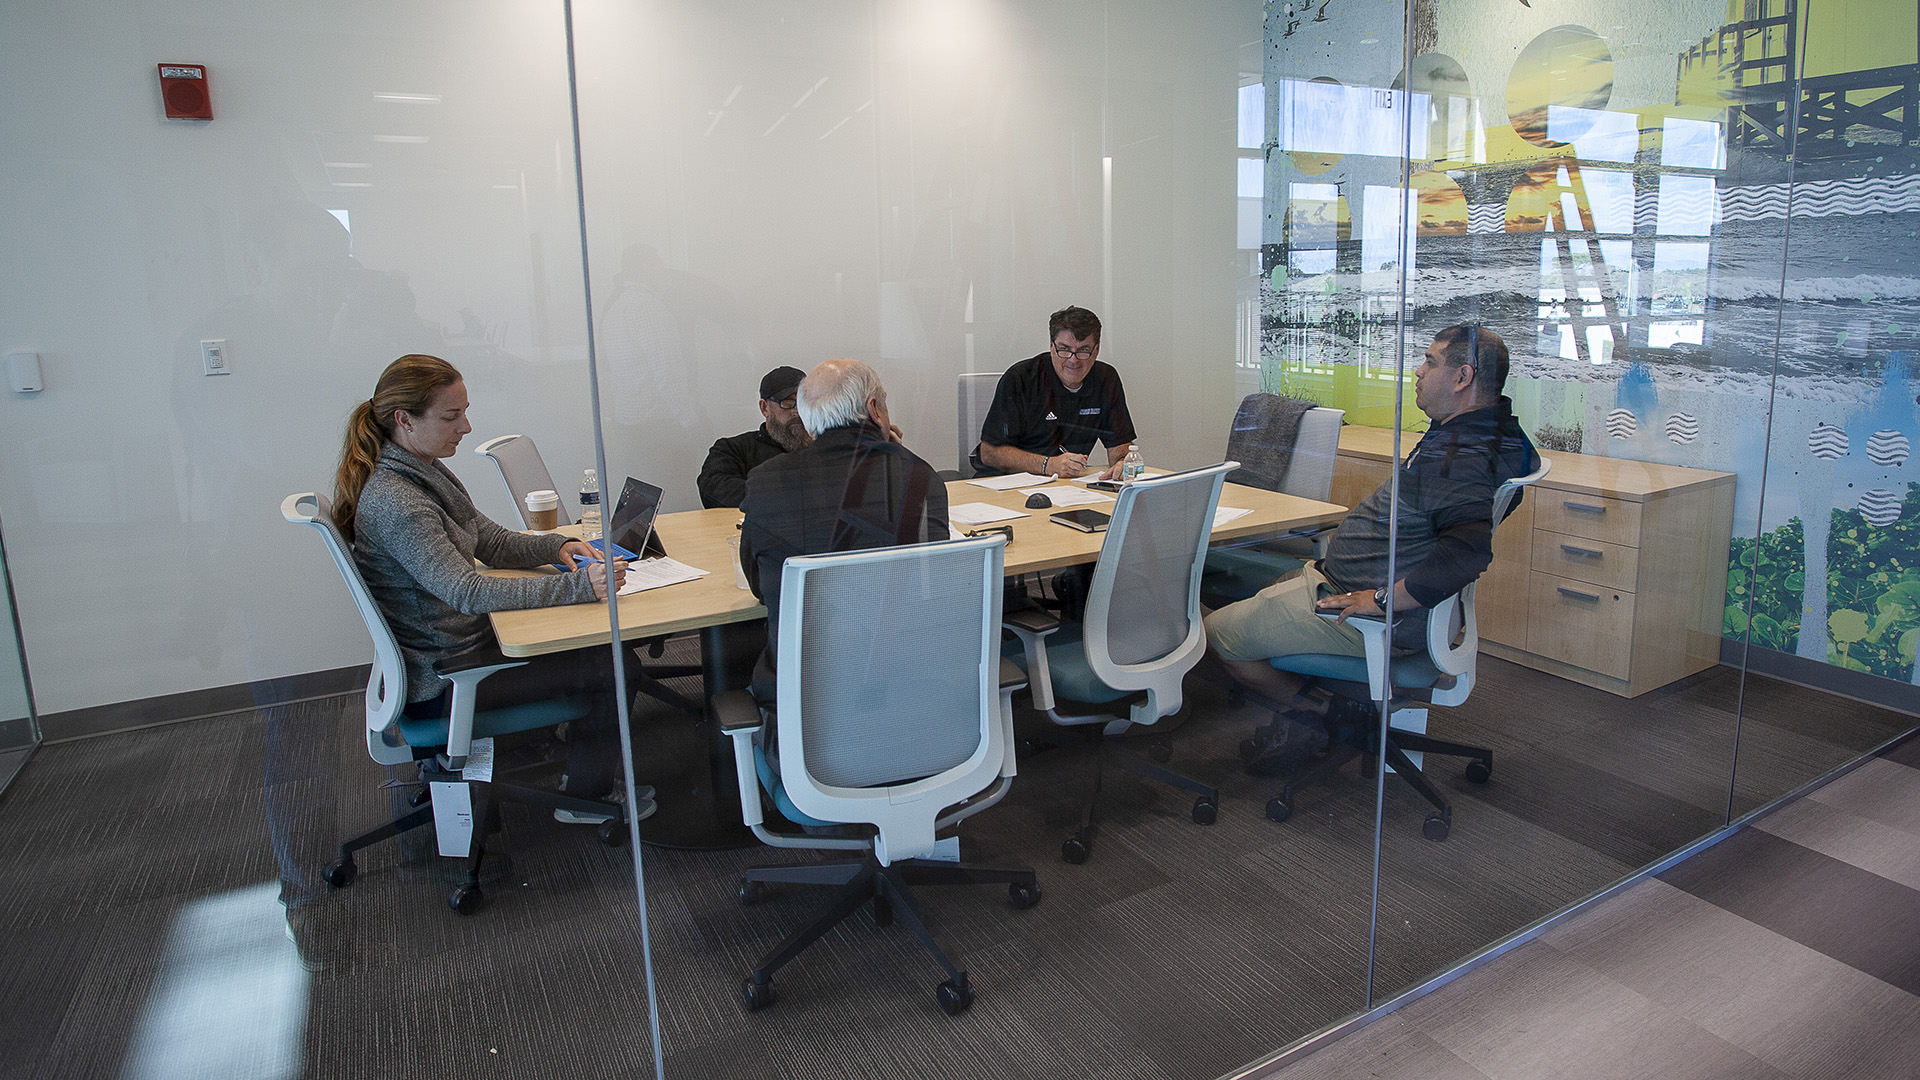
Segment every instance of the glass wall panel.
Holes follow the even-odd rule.
[[[23,651],[19,647],[19,639],[10,583],[0,580],[5,586],[4,622],[0,624],[0,790],[10,781],[40,738]],[[0,578],[4,577],[4,542],[0,539]]]

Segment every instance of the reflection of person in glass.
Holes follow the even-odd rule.
[[[435,661],[496,645],[485,613],[602,600],[624,580],[625,563],[597,561],[599,552],[583,542],[556,535],[527,535],[504,528],[478,512],[463,485],[439,459],[451,458],[467,432],[468,396],[459,372],[444,360],[408,354],[383,371],[371,399],[356,406],[349,421],[335,488],[335,522],[353,544],[356,564],[400,645],[407,668],[408,717],[445,717],[451,705],[449,686],[434,673]],[[564,791],[593,800],[614,796],[620,773],[611,653],[605,646],[541,656],[488,678],[480,690],[486,707],[495,708],[571,694],[591,695],[591,712],[571,726]],[[475,557],[496,568],[536,568],[565,559],[578,567],[569,573],[507,579],[480,574]],[[642,791],[641,804],[632,808],[636,820],[652,814],[653,804]],[[600,820],[557,809],[557,819],[579,823]]]
[[[747,475],[762,463],[806,445],[811,439],[797,413],[797,388],[806,374],[795,368],[785,365],[768,372],[761,381],[758,406],[764,421],[759,428],[714,442],[696,481],[704,508],[738,507],[745,493]]]
[[[885,390],[872,367],[850,359],[833,359],[816,366],[799,385],[797,406],[812,443],[759,466],[747,478],[740,558],[750,586],[768,607],[768,662],[775,656],[782,569],[787,557],[947,539],[947,494],[931,466],[904,446],[900,429],[890,421]],[[770,700],[771,681],[764,670],[755,674],[755,694],[763,701]]]
[[[1098,360],[1102,329],[1099,318],[1087,309],[1070,306],[1049,317],[1050,351],[1016,363],[1001,377],[973,456],[975,469],[989,475],[1022,472],[1069,477],[1082,475],[1096,440],[1107,447],[1108,465],[1100,472],[1101,479],[1117,479],[1135,435],[1120,379],[1114,367]]]
[[[1298,676],[1276,670],[1267,661],[1272,657],[1301,654],[1365,655],[1362,637],[1346,620],[1349,615],[1380,615],[1392,590],[1396,647],[1417,647],[1424,639],[1426,609],[1473,583],[1492,561],[1492,499],[1499,484],[1537,468],[1538,456],[1502,393],[1510,361],[1507,346],[1494,332],[1469,323],[1441,330],[1414,372],[1416,404],[1433,422],[1400,467],[1396,581],[1387,580],[1392,484],[1383,484],[1351,511],[1329,541],[1326,557],[1248,599],[1211,613],[1205,621],[1210,648],[1238,682],[1278,703],[1291,700],[1302,685]],[[1284,738],[1292,729],[1281,723],[1267,737]],[[1338,621],[1316,617],[1322,612],[1339,614]]]

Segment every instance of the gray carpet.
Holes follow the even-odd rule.
[[[389,816],[401,795],[365,757],[357,696],[269,709],[44,748],[0,800],[1,1062],[27,1076],[221,1075],[335,1077],[640,1077],[652,1074],[630,856],[521,807],[505,808],[507,871],[489,877],[487,909],[463,920],[443,903],[451,878],[424,835],[366,851],[354,886],[330,891],[316,879],[338,841]],[[1220,821],[1204,829],[1188,820],[1190,797],[1111,773],[1105,824],[1092,861],[1069,867],[1057,858],[1087,782],[1088,749],[1076,743],[1025,758],[1011,797],[964,827],[967,858],[1036,867],[1047,897],[1036,909],[1012,911],[999,888],[925,890],[928,920],[979,987],[978,1004],[959,1020],[938,1012],[931,990],[942,975],[900,924],[883,930],[861,913],[781,972],[779,1005],[748,1016],[734,998],[751,961],[811,912],[818,895],[793,888],[764,905],[743,909],[732,890],[744,866],[810,858],[762,849],[709,853],[645,850],[669,1076],[1213,1077],[1364,1005],[1374,789],[1351,771],[1301,797],[1292,820],[1274,825],[1260,811],[1279,783],[1242,775],[1232,748],[1261,717],[1200,685],[1172,765],[1222,785]],[[1471,703],[1434,714],[1433,733],[1495,748],[1493,782],[1468,785],[1453,763],[1433,770],[1455,802],[1453,835],[1441,844],[1420,837],[1425,805],[1397,781],[1387,787],[1375,993],[1380,998],[1485,943],[1590,893],[1725,820],[1740,676],[1721,668],[1630,702],[1488,659]],[[1912,725],[1911,718],[1755,677],[1747,682],[1737,805],[1792,788]],[[641,769],[699,748],[693,725],[662,711],[639,718]],[[221,987],[253,1021],[207,1022],[206,987]],[[277,895],[284,895],[306,972],[282,933]],[[1023,712],[1021,730],[1047,733],[1039,717]]]

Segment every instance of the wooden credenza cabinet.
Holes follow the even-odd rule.
[[[1495,557],[1476,593],[1479,633],[1485,653],[1630,698],[1719,663],[1735,474],[1545,450],[1553,468],[1495,533]],[[1352,426],[1343,428],[1331,500],[1352,507],[1389,478],[1394,449],[1392,430]],[[1408,452],[1420,436],[1406,432],[1401,449]]]

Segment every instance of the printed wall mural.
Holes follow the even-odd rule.
[[[1396,321],[1404,285],[1412,357],[1435,328],[1472,317],[1500,330],[1514,349],[1509,393],[1537,442],[1570,452],[1733,472],[1738,478],[1723,630],[1732,638],[1896,680],[1920,682],[1920,461],[1920,164],[1920,13],[1911,0],[1720,0],[1412,3],[1332,0],[1269,5],[1266,48],[1267,150],[1261,332],[1262,388],[1343,406],[1354,423],[1390,424],[1398,395],[1410,430],[1426,426],[1397,367]],[[1403,70],[1404,27],[1411,25],[1413,65]]]

